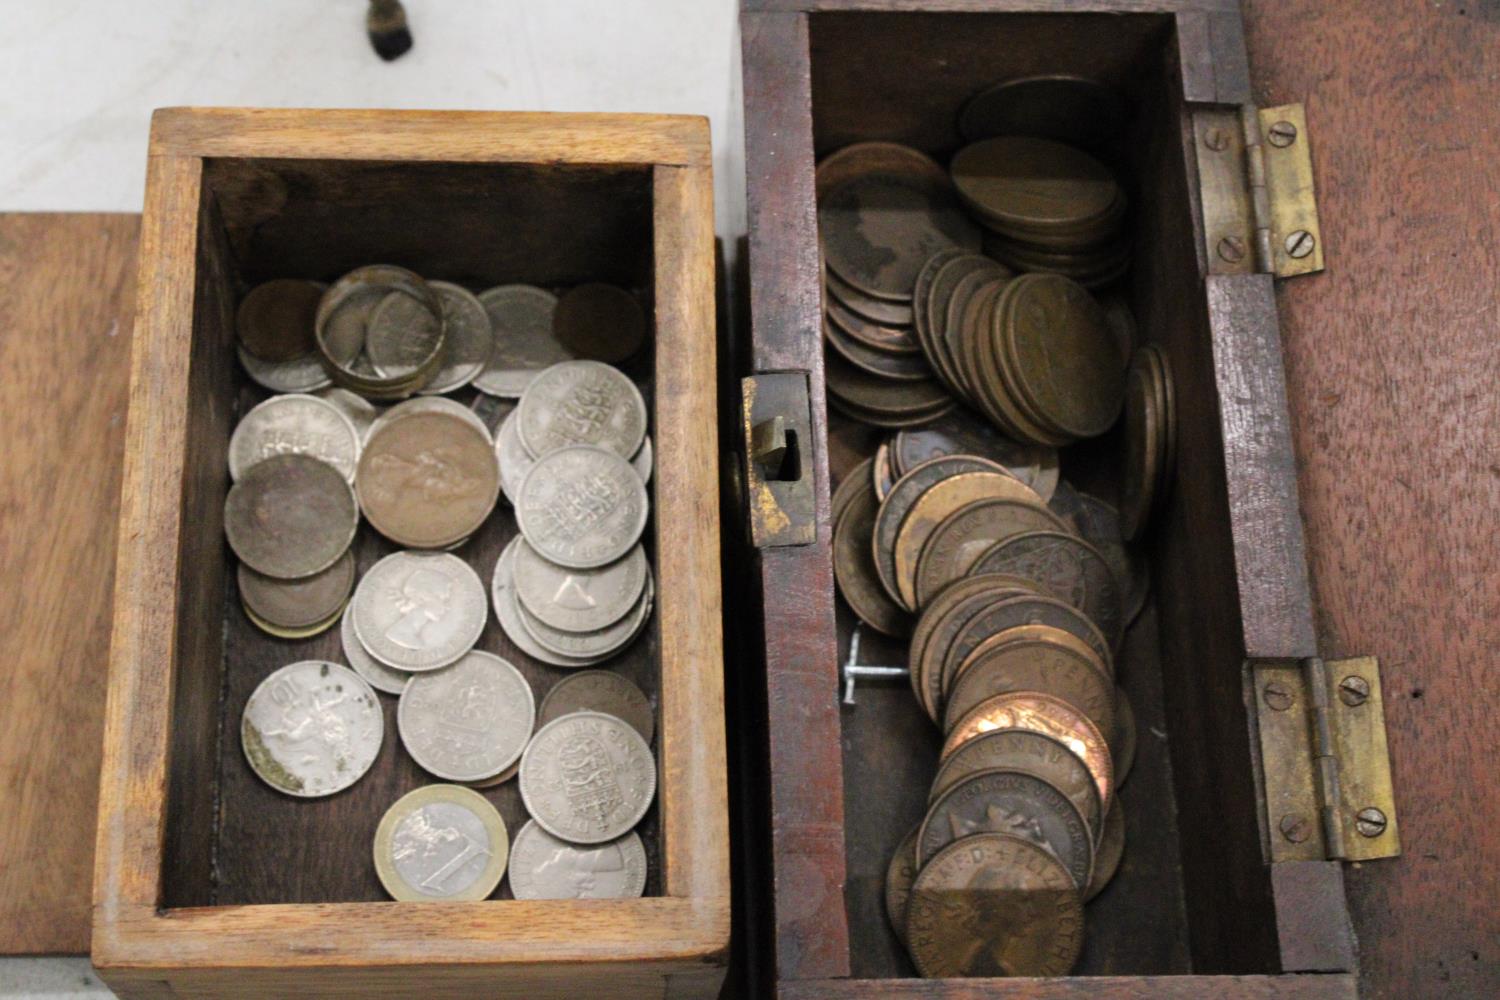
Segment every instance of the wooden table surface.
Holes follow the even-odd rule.
[[[1246,0],[1247,29],[1258,101],[1307,103],[1328,261],[1326,274],[1281,283],[1279,293],[1307,539],[1324,655],[1371,653],[1380,656],[1405,855],[1349,869],[1347,880],[1360,941],[1362,989],[1367,997],[1500,996],[1500,790],[1483,751],[1500,747],[1500,676],[1494,663],[1500,616],[1500,305],[1500,3],[1381,0]],[[0,415],[7,445],[0,469],[0,578],[12,582],[0,618],[13,650],[0,687],[0,792],[15,812],[0,828],[0,952],[86,950],[99,718],[105,657],[137,220],[134,216],[0,216]]]

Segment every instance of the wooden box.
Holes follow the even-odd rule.
[[[1252,101],[1238,5],[1227,0],[746,0],[742,14],[749,224],[749,331],[735,354],[736,372],[760,388],[778,373],[806,376],[805,404],[788,393],[786,427],[808,426],[795,482],[758,483],[748,463],[739,468],[752,511],[769,505],[797,525],[796,502],[807,501],[807,536],[787,530],[741,541],[752,616],[731,648],[765,652],[731,673],[743,712],[739,868],[748,884],[770,887],[764,902],[743,897],[738,938],[752,996],[831,997],[1344,996],[1354,992],[1354,950],[1339,861],[1317,859],[1274,862],[1265,806],[1253,675],[1258,663],[1317,656],[1271,275],[1212,255],[1218,219],[1204,220],[1198,146],[1205,121],[1225,121],[1238,142],[1241,106]],[[882,893],[890,853],[923,811],[939,738],[903,683],[860,687],[854,706],[840,706],[840,675],[852,622],[835,593],[830,561],[829,494],[875,436],[828,410],[825,402],[814,166],[818,158],[856,140],[891,140],[918,147],[944,162],[961,145],[956,116],[966,98],[997,82],[1035,74],[1084,74],[1121,88],[1135,110],[1130,131],[1113,155],[1132,197],[1136,255],[1125,289],[1146,340],[1163,345],[1175,369],[1180,454],[1168,502],[1151,537],[1152,601],[1128,637],[1121,670],[1142,734],[1135,770],[1121,794],[1127,820],[1126,861],[1113,886],[1089,908],[1085,952],[1072,977],[1053,980],[920,980],[886,922]],[[904,647],[865,640],[863,663],[904,663]]]
[[[93,962],[121,997],[415,996],[713,996],[722,982],[730,929],[716,480],[713,214],[708,126],[701,118],[610,115],[173,109],[154,116],[143,228],[96,857]],[[251,285],[275,276],[331,280],[359,264],[386,262],[477,288],[509,281],[558,286],[599,279],[634,288],[650,305],[655,338],[633,370],[652,406],[654,527],[646,534],[658,585],[655,624],[614,666],[639,682],[657,709],[658,798],[642,827],[651,873],[645,899],[408,904],[386,901],[370,862],[372,836],[383,811],[404,791],[430,781],[399,748],[392,699],[383,699],[387,733],[378,763],[350,790],[325,800],[293,801],[258,783],[246,768],[235,733],[247,694],[274,667],[297,658],[338,659],[338,629],[297,645],[268,638],[250,627],[239,610],[222,523],[228,434],[256,391],[235,363],[234,305]],[[483,575],[489,571],[514,522],[497,513],[461,552]],[[515,661],[539,691],[559,675],[512,648],[492,616],[480,645]],[[522,817],[513,781],[490,794],[514,832]],[[362,569],[391,546],[371,537],[357,550]]]

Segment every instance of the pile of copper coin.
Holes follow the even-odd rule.
[[[245,615],[256,627],[280,640],[307,640],[339,623],[344,664],[295,653],[255,689],[241,710],[241,740],[249,767],[270,787],[298,799],[329,796],[357,782],[380,757],[387,721],[377,691],[398,697],[394,717],[401,748],[426,772],[446,783],[416,787],[391,806],[375,837],[374,862],[381,882],[395,899],[481,899],[493,893],[508,872],[512,894],[527,898],[638,896],[646,886],[646,852],[634,829],[654,801],[653,708],[630,679],[605,669],[558,677],[548,670],[601,664],[627,650],[649,622],[655,594],[650,560],[641,540],[650,514],[648,407],[633,380],[606,360],[625,361],[645,344],[645,315],[630,291],[592,283],[558,295],[529,285],[504,285],[478,293],[386,265],[359,268],[327,287],[305,280],[274,280],[250,290],[237,311],[238,356],[252,380],[275,393],[247,409],[230,437],[224,522]],[[473,566],[463,548],[494,517],[502,494],[514,507],[513,537],[493,566]],[[484,791],[516,776],[529,820],[513,837]],[[484,646],[491,604],[524,669]],[[385,540],[357,547],[363,523]]]
[[[922,152],[888,143],[862,143],[828,155],[818,170],[819,217],[825,265],[825,366],[830,405],[846,416],[884,431],[867,457],[838,479],[832,503],[834,565],[839,591],[863,626],[906,641],[914,701],[942,735],[924,819],[893,849],[887,880],[888,918],[922,976],[1064,975],[1075,966],[1084,942],[1084,905],[1111,883],[1124,855],[1125,823],[1117,792],[1134,759],[1134,717],[1116,665],[1127,630],[1149,599],[1148,573],[1139,543],[1169,495],[1176,444],[1174,390],[1166,352],[1141,338],[1118,281],[1129,268],[1128,207],[1123,188],[1103,161],[1053,136],[985,134],[984,124],[1012,122],[1017,94],[1058,93],[1055,80],[994,88],[972,101],[959,125],[970,142],[944,168]]]

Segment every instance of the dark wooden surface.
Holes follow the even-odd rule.
[[[1500,603],[1500,541],[1493,518],[1500,501],[1500,339],[1497,335],[1497,242],[1500,238],[1500,135],[1493,124],[1500,101],[1500,3],[1462,0],[1415,4],[1394,0],[1246,0],[1247,30],[1256,99],[1262,103],[1306,102],[1328,263],[1326,273],[1278,285],[1290,404],[1320,644],[1324,655],[1376,654],[1381,660],[1390,751],[1402,827],[1403,857],[1347,868],[1346,881],[1359,942],[1363,993],[1376,998],[1500,996],[1500,797],[1492,755],[1500,744],[1495,654]]]
[[[0,789],[7,815],[0,827],[0,954],[87,951],[90,939],[90,891],[113,574],[139,217],[133,214],[0,214],[0,422],[6,436],[0,467],[0,574],[7,597],[0,604],[0,633],[8,637],[10,652],[0,678]]]
[[[876,984],[860,980],[809,981],[782,986],[778,1000],[862,1000],[873,995],[890,1000],[1074,1000],[1204,1000],[1353,1000],[1357,992],[1353,975],[1253,976],[1170,976],[960,980],[887,980]],[[878,985],[878,995],[871,991]]]

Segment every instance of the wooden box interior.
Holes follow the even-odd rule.
[[[914,145],[945,163],[962,142],[955,121],[966,99],[996,82],[1038,74],[1074,74],[1098,78],[1126,94],[1133,113],[1121,139],[1100,154],[1121,176],[1131,200],[1135,254],[1124,288],[1145,341],[1164,345],[1175,375],[1179,437],[1176,478],[1147,544],[1153,587],[1150,604],[1131,629],[1118,662],[1118,676],[1134,707],[1140,741],[1134,769],[1120,794],[1128,826],[1124,862],[1113,883],[1088,907],[1086,945],[1076,975],[1163,975],[1279,972],[1275,915],[1266,867],[1242,680],[1245,645],[1239,610],[1212,345],[1192,204],[1193,188],[1174,18],[1165,14],[815,13],[808,14],[814,147],[818,158],[857,140],[888,140]],[[882,893],[888,860],[900,839],[923,814],[940,738],[904,684],[860,686],[856,705],[841,709],[850,972],[856,978],[910,977],[916,972],[887,924]],[[830,492],[859,458],[872,453],[880,434],[843,418],[830,408],[828,458]],[[1119,445],[1109,438],[1064,451],[1063,474],[1080,488],[1111,498],[1110,465]],[[904,663],[905,647],[862,629],[862,663]],[[838,602],[839,652],[846,655],[853,616]]]
[[[421,770],[399,745],[393,696],[379,695],[386,719],[383,745],[374,767],[350,789],[325,799],[297,800],[272,790],[249,771],[239,744],[239,720],[249,694],[273,669],[302,658],[345,662],[337,626],[313,639],[287,642],[268,636],[246,620],[235,589],[235,561],[222,536],[222,504],[229,485],[225,456],[228,438],[239,416],[269,394],[251,382],[234,359],[234,309],[249,287],[273,277],[297,277],[329,282],[360,264],[389,263],[478,290],[502,283],[525,282],[555,289],[590,280],[610,281],[637,291],[650,316],[653,275],[652,167],[265,159],[206,159],[199,219],[179,596],[176,670],[160,904],[167,908],[244,904],[376,901],[385,899],[369,854],[376,825],[391,802],[415,787],[438,781]],[[488,587],[496,559],[516,528],[503,498],[484,526],[458,550]],[[606,665],[634,680],[659,709],[659,642],[654,618],[643,635]],[[531,680],[537,703],[566,672],[525,657],[507,638],[491,613],[479,647],[509,659]],[[638,828],[649,853],[648,895],[659,895],[663,884],[657,805]],[[499,808],[513,837],[526,817],[514,780],[480,792]],[[360,573],[396,547],[363,523],[355,545]],[[652,406],[653,352],[648,347],[626,367]],[[645,542],[655,556],[655,520]]]

